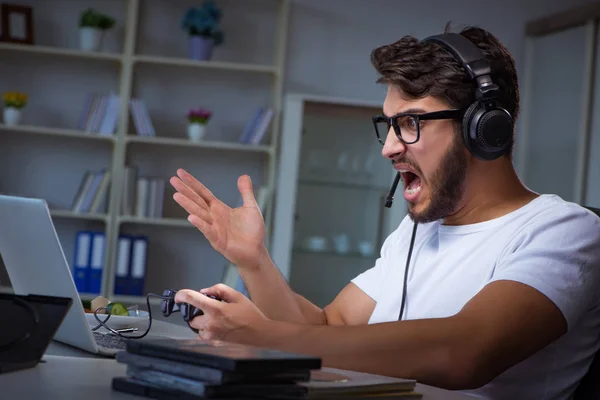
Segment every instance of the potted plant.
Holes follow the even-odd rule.
[[[189,8],[185,14],[181,22],[182,28],[188,34],[189,46],[189,56],[191,59],[205,61],[211,59],[213,47],[222,44],[224,36],[219,26],[222,14],[220,9],[217,8],[213,1],[208,0],[203,3],[202,7],[193,8]]]
[[[188,136],[190,140],[196,142],[202,140],[206,134],[206,125],[210,119],[212,115],[211,111],[204,109],[201,108],[197,109],[190,109],[186,116],[188,120]]]
[[[3,95],[4,106],[3,113],[3,121],[6,125],[13,126],[18,124],[20,120],[22,107],[23,109],[27,103],[28,97],[25,93],[15,92],[5,92]]]
[[[89,8],[82,12],[79,23],[80,33],[80,48],[84,51],[99,51],[105,31],[112,28],[115,23],[115,19],[109,16],[96,11],[91,8]]]

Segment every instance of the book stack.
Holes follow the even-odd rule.
[[[163,207],[166,181],[163,179],[145,176],[139,176],[136,167],[126,166],[123,179],[123,195],[121,203],[121,211],[122,215],[133,216],[144,218],[161,218],[163,214]]]
[[[120,113],[121,102],[120,97],[115,94],[106,95],[97,93],[91,93],[87,95],[77,125],[77,129],[91,133],[96,133],[102,136],[110,136],[114,134]]]
[[[395,378],[329,368],[321,368],[321,358],[220,341],[205,341],[197,339],[148,339],[143,341],[127,341],[126,350],[116,354],[118,362],[126,365],[126,376],[114,378],[112,384],[113,390],[159,399],[168,398],[203,399],[348,399],[419,399],[423,396],[415,391],[415,380]]]
[[[111,172],[107,169],[97,171],[90,170],[86,171],[81,181],[72,203],[71,210],[75,213],[100,213],[105,212],[108,201],[108,196]]]
[[[129,105],[134,125],[136,129],[137,135],[142,136],[156,136],[155,131],[146,106],[144,102],[140,99],[134,98],[129,101]]]
[[[256,109],[254,116],[247,123],[239,139],[239,143],[243,143],[256,145],[260,144],[269,127],[274,114],[274,111],[270,108],[261,108]]]

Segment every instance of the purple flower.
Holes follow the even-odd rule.
[[[208,122],[212,115],[212,111],[205,109],[200,108],[196,109],[190,109],[186,115],[187,118],[189,122],[194,123],[199,123],[204,124]]]

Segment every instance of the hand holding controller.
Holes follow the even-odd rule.
[[[177,292],[177,290],[172,289],[168,289],[163,292],[164,299],[160,302],[161,310],[163,316],[168,317],[175,312],[180,312],[184,320],[189,324],[190,321],[197,316],[204,315],[203,311],[187,303],[176,303],[174,299]],[[206,296],[216,300],[220,300],[217,296],[207,295]],[[196,334],[198,331],[190,326],[190,327]]]

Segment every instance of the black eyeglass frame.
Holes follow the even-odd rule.
[[[377,138],[383,146],[391,125],[393,127],[397,138],[405,144],[415,144],[420,138],[420,121],[431,120],[454,119],[462,119],[464,115],[465,109],[450,109],[448,110],[443,110],[426,113],[399,113],[389,117],[382,115],[372,117],[372,120]],[[400,126],[398,126],[397,119],[401,117],[406,117],[406,116],[414,118],[417,128],[416,140],[412,141],[407,141],[402,138]],[[386,122],[388,127],[384,137],[382,138],[378,131],[377,124],[382,122]]]

